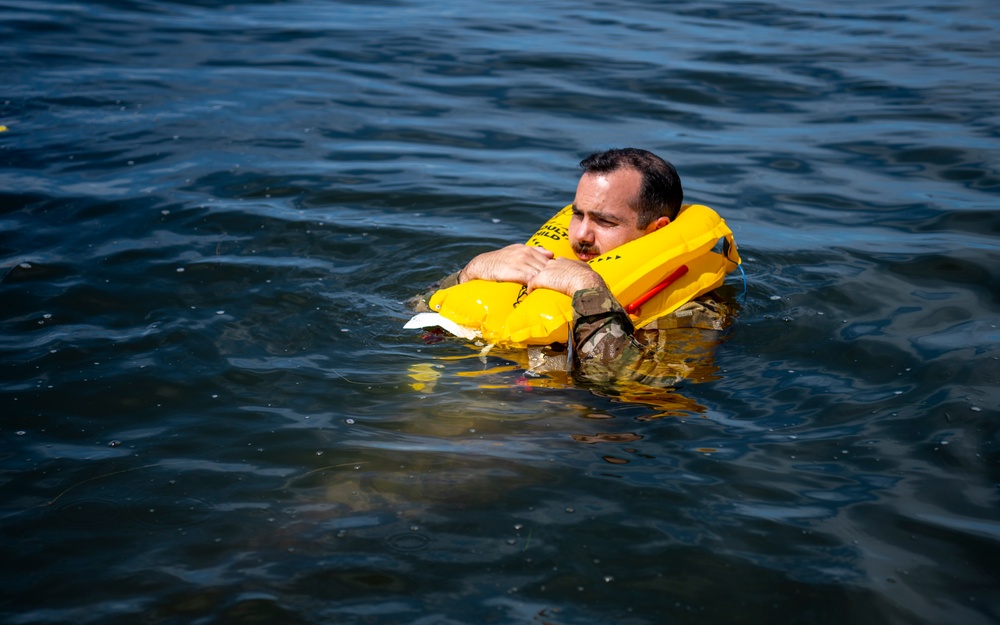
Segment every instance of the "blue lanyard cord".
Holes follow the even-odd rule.
[[[741,263],[736,260],[733,260],[730,256],[730,249],[736,246],[731,246],[729,239],[723,239],[722,241],[723,253],[726,259],[736,264],[740,270],[743,278],[743,283],[744,287],[741,295],[737,297],[737,302],[742,303],[747,293],[747,280],[746,275]]]
[[[744,270],[741,263],[737,266],[740,270],[743,280],[743,291],[737,298],[737,302],[743,303],[744,300],[747,293],[747,278]]]

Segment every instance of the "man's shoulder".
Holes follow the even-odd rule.
[[[642,327],[642,331],[655,331],[682,328],[691,328],[709,330],[723,330],[732,324],[733,316],[733,308],[714,292],[710,292],[686,303],[671,313],[658,318]]]

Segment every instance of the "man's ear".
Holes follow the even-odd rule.
[[[665,216],[661,216],[647,226],[646,231],[647,234],[651,233],[669,224],[671,220]]]

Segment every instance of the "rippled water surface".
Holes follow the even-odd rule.
[[[0,0],[0,452],[1,620],[6,623],[477,623],[596,624],[727,623],[1000,623],[1000,362],[1000,116],[1000,5],[986,1],[848,2],[506,2],[88,2]],[[579,159],[597,149],[627,145],[650,148],[678,165],[688,200],[712,205],[728,219],[742,248],[749,288],[737,321],[688,381],[672,391],[580,388],[557,379],[527,377],[507,353],[479,354],[458,340],[431,342],[404,328],[405,298],[482,251],[523,239],[574,194]]]

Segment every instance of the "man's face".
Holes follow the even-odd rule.
[[[607,174],[584,174],[579,181],[573,205],[573,212],[569,227],[569,237],[574,251],[580,260],[588,261],[617,247],[653,231],[661,226],[656,221],[644,230],[637,227],[638,215],[632,207],[632,201],[639,193],[642,179],[640,173],[633,169],[620,169]]]

